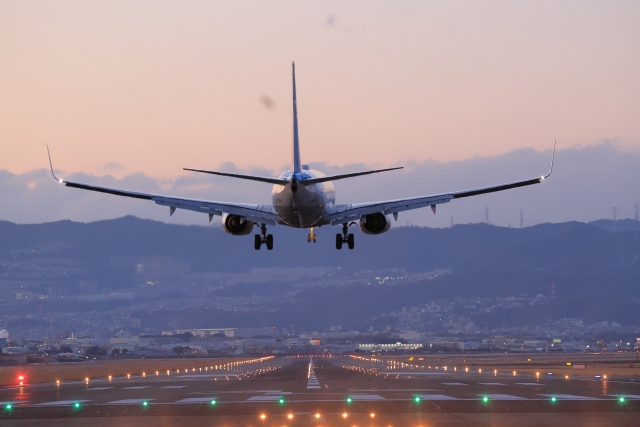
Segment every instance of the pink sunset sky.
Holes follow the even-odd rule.
[[[291,147],[291,60],[296,61],[303,162],[324,162],[337,166],[355,163],[384,166],[428,159],[446,161],[498,155],[524,146],[547,151],[557,137],[559,147],[587,146],[607,139],[634,151],[640,148],[640,2],[636,1],[395,1],[251,2],[225,1],[3,1],[0,11],[0,167],[16,175],[47,166],[45,142],[51,147],[56,168],[67,174],[76,172],[121,177],[138,171],[159,179],[186,175],[182,167],[216,168],[228,161],[244,169],[260,167],[272,170],[289,167]]]

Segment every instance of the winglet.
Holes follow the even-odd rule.
[[[551,161],[550,170],[548,174],[542,177],[541,178],[541,179],[545,179],[549,177],[551,174],[552,173],[554,160],[557,142],[557,140],[554,140],[554,147]]]
[[[53,169],[50,153],[49,149],[48,144],[46,144],[48,155],[50,166],[51,173],[55,180],[61,183],[63,182],[63,180],[56,177],[56,176]]]

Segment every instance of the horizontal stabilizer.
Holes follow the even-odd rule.
[[[337,180],[365,175],[394,170],[403,169],[403,167],[397,167],[385,169],[368,171],[345,174],[336,175],[324,177],[307,179],[300,181],[303,185],[310,185],[324,182]]]
[[[248,175],[219,172],[217,171],[200,170],[185,168],[183,168],[183,170],[216,175],[223,176],[232,177],[242,179],[255,181],[268,183],[282,185],[286,185],[290,181],[276,178],[263,177]]]

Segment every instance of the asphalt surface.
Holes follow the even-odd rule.
[[[151,374],[140,376],[8,387],[0,389],[0,422],[3,426],[86,425],[90,421],[94,427],[134,425],[138,427],[184,425],[272,426],[321,425],[369,426],[407,425],[426,426],[508,425],[529,426],[557,425],[563,422],[585,425],[640,425],[640,383],[632,379],[575,379],[543,374],[539,375],[467,371],[463,366],[411,368],[404,366],[349,357],[282,358],[248,364],[239,364],[231,368]]]

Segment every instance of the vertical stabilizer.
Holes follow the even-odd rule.
[[[295,75],[295,63],[292,63],[293,94],[293,172],[297,173],[301,172],[302,168],[299,143],[298,125],[297,110],[296,88]]]

